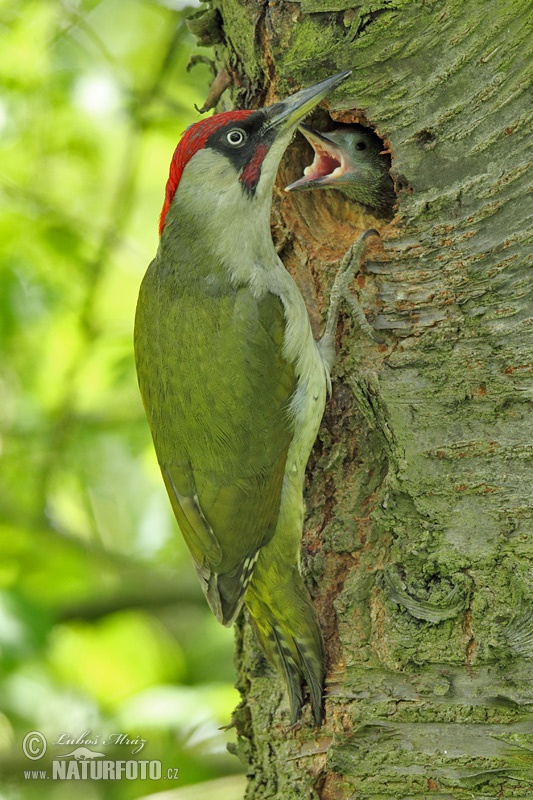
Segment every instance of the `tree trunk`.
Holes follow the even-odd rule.
[[[346,122],[358,119],[376,129],[390,149],[399,203],[392,222],[371,218],[337,192],[317,191],[286,196],[280,189],[275,198],[273,227],[284,262],[302,289],[318,336],[337,261],[364,227],[378,227],[382,240],[370,239],[365,265],[354,284],[368,319],[385,342],[378,346],[345,315],[339,328],[333,392],[308,469],[306,530],[303,545],[303,568],[323,626],[328,658],[325,725],[315,731],[308,708],[302,725],[290,730],[284,690],[261,658],[247,622],[239,634],[238,662],[243,703],[236,713],[239,755],[249,764],[248,798],[374,799],[533,797],[533,564],[532,441],[533,343],[526,253],[531,242],[531,193],[528,200],[528,124],[531,119],[531,36],[527,0],[448,0],[440,3],[403,0],[365,0],[352,8],[348,0],[304,0],[300,3],[212,0],[211,8],[195,21],[196,29],[215,42],[218,61],[234,79],[228,103],[251,107],[269,103],[350,66],[354,77],[335,94],[331,117]],[[279,187],[295,179],[310,160],[307,144],[298,135],[281,166]]]

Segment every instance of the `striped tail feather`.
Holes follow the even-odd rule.
[[[315,725],[321,726],[323,714],[324,654],[321,632],[315,612],[300,574],[296,567],[290,572],[289,579],[283,586],[264,583],[259,561],[245,598],[245,604],[249,611],[260,644],[267,658],[283,679],[287,689],[291,711],[291,722],[295,723],[300,719],[304,699],[303,690],[304,684],[308,687]]]

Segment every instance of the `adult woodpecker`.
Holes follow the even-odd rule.
[[[302,123],[299,129],[314,149],[314,158],[312,164],[305,168],[303,176],[288,186],[286,191],[323,188],[338,189],[351,199],[356,201],[383,216],[390,216],[395,199],[393,183],[389,173],[390,167],[390,159],[383,151],[383,144],[379,137],[370,130],[359,125],[338,124],[333,129],[326,132],[319,132]]]
[[[306,307],[298,289],[276,254],[270,231],[270,210],[273,186],[279,161],[303,117],[351,74],[346,70],[271,106],[254,111],[240,110],[217,114],[188,128],[172,158],[161,217],[159,249],[142,282],[135,319],[135,356],[140,389],[162,474],[177,521],[192,555],[204,593],[215,616],[223,625],[231,625],[245,602],[264,651],[287,682],[293,722],[300,717],[303,700],[302,684],[308,684],[315,723],[321,724],[324,662],[320,629],[299,569],[303,515],[304,470],[323,414],[328,386],[333,320],[321,345],[314,341]]]

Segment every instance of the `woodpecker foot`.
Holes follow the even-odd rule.
[[[374,229],[368,229],[361,234],[348,250],[342,260],[330,294],[330,302],[324,334],[320,340],[319,347],[329,365],[333,362],[335,347],[335,333],[337,325],[341,301],[345,300],[349,306],[353,317],[361,329],[377,343],[383,343],[383,341],[376,333],[365,317],[364,312],[356,296],[352,293],[350,286],[360,262],[361,257],[366,247],[365,241],[371,234],[379,237],[379,233]]]

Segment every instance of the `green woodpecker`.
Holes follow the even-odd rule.
[[[320,344],[314,341],[306,307],[298,288],[276,254],[270,231],[270,212],[273,186],[279,161],[303,117],[351,74],[348,70],[301,91],[283,101],[255,111],[241,110],[219,113],[188,128],[172,158],[160,223],[159,249],[141,284],[135,323],[135,351],[139,385],[162,474],[177,521],[188,546],[209,605],[221,624],[231,625],[245,602],[264,652],[283,677],[288,689],[293,722],[299,718],[303,701],[303,683],[308,685],[315,722],[321,724],[324,662],[320,629],[300,572],[300,547],[304,515],[303,490],[305,467],[322,418],[329,381],[332,330]]]
[[[314,149],[314,159],[311,165],[305,168],[303,177],[286,187],[287,191],[322,188],[331,188],[340,190],[347,196],[383,216],[390,216],[396,198],[390,173],[390,158],[383,151],[383,142],[371,130],[355,124],[351,125],[339,124],[332,130],[321,133],[302,123],[299,129]]]

